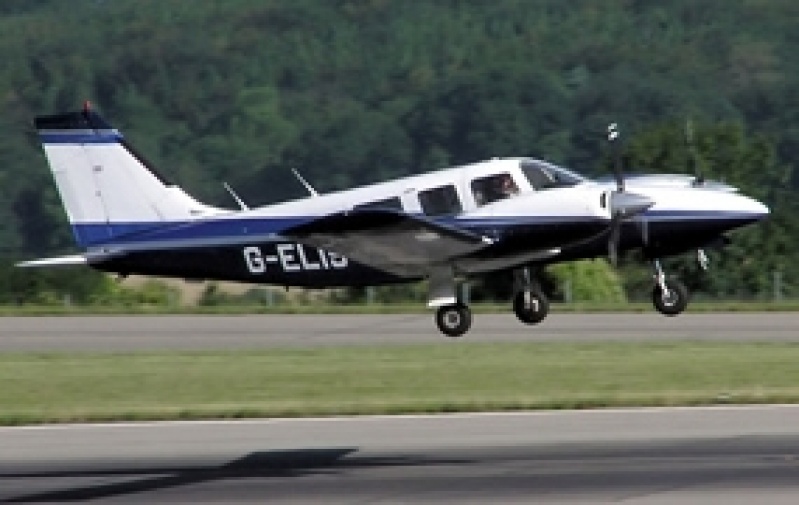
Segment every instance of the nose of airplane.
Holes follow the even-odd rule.
[[[659,188],[646,188],[647,195],[655,201],[655,205],[645,211],[645,215],[655,221],[681,221],[697,223],[705,222],[715,227],[719,226],[725,229],[733,229],[763,220],[770,214],[768,207],[754,198],[735,192],[709,190],[704,188]],[[637,188],[637,192],[644,192],[644,188]]]
[[[760,220],[766,218],[770,212],[769,208],[761,202],[753,198],[741,195],[734,195],[737,197],[735,204],[736,210],[756,220]]]

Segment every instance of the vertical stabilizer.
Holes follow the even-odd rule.
[[[123,236],[166,224],[182,223],[222,211],[198,202],[178,187],[170,183],[156,171],[126,143],[121,133],[102,118],[87,103],[81,111],[35,118],[35,122],[44,150],[77,242],[82,247],[97,246]]]

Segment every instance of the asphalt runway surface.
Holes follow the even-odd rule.
[[[668,504],[797,503],[799,492],[799,406],[766,406],[461,415],[425,417],[417,416],[215,422],[55,426],[0,428],[0,503],[54,503],[90,501],[96,503],[410,503],[581,503]],[[293,346],[392,344],[442,341],[429,315],[345,315],[0,317],[0,351],[78,351],[107,352],[236,349]],[[620,340],[798,341],[799,314],[686,314],[672,319],[653,314],[553,314],[541,326],[521,326],[511,314],[477,314],[474,329],[462,341],[587,341]]]
[[[140,424],[53,426],[0,429],[0,503],[76,502],[141,504],[158,503],[285,503],[368,504],[557,503],[621,503],[633,505],[669,504],[796,503],[799,496],[799,406],[606,410],[600,411],[209,422],[148,423]]]
[[[531,326],[523,325],[511,314],[475,314],[472,330],[460,339],[448,339],[439,333],[430,314],[342,315],[258,315],[64,316],[0,317],[0,352],[17,351],[79,351],[108,352],[170,350],[217,350],[266,348],[274,346],[304,346],[433,343],[445,340],[470,342],[475,341],[608,341],[687,340],[718,341],[799,341],[799,313],[688,313],[675,317],[665,317],[656,313],[618,313],[578,314],[553,312],[542,324]]]

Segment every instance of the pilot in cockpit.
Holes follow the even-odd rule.
[[[519,188],[513,180],[510,174],[503,174],[499,180],[499,188],[498,192],[501,198],[505,198],[517,195],[519,192]]]

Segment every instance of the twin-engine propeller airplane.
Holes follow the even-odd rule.
[[[87,103],[81,111],[36,118],[35,124],[81,254],[19,263],[27,267],[85,264],[106,272],[198,279],[210,279],[317,288],[378,285],[427,279],[429,283],[428,306],[435,309],[438,328],[448,336],[461,336],[471,327],[471,310],[459,297],[459,283],[472,276],[508,269],[515,273],[514,311],[522,323],[535,324],[545,319],[550,306],[534,275],[537,268],[550,263],[609,255],[613,261],[620,252],[638,248],[655,264],[653,302],[658,311],[673,316],[685,309],[689,297],[685,286],[664,274],[658,258],[696,249],[705,263],[703,248],[723,239],[726,232],[764,218],[769,209],[729,186],[689,176],[653,175],[625,179],[617,165],[614,182],[596,182],[561,167],[533,158],[495,159],[327,194],[318,194],[300,177],[311,193],[307,198],[250,209],[238,199],[240,210],[220,209],[200,203],[158,173]],[[612,124],[608,138],[614,143],[618,133]]]

